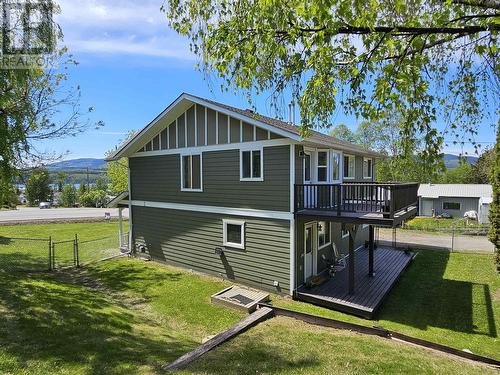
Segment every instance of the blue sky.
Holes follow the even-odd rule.
[[[103,157],[104,153],[117,145],[128,131],[142,128],[182,92],[187,92],[244,108],[248,107],[246,100],[230,93],[222,93],[216,79],[205,80],[202,73],[195,70],[196,57],[189,52],[188,42],[169,29],[163,14],[159,11],[162,1],[102,0],[61,0],[61,13],[56,17],[65,34],[64,43],[79,62],[78,66],[70,70],[70,84],[82,86],[82,107],[94,106],[94,111],[90,116],[91,121],[104,121],[105,127],[97,131],[91,130],[78,137],[55,140],[38,145],[38,149],[60,153],[68,152],[66,159],[86,157]],[[494,129],[484,125],[475,141],[482,142],[494,142]],[[275,115],[270,111],[269,98],[262,96],[256,99],[257,110],[262,114]],[[345,123],[354,129],[360,120],[338,113],[333,123]],[[462,151],[461,147],[450,145],[444,151],[457,154]],[[464,151],[472,152],[472,147],[466,144]]]

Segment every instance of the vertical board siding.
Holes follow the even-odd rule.
[[[205,146],[205,107],[198,105],[196,105],[197,135],[198,146]]]
[[[257,127],[256,130],[256,140],[267,140],[268,138],[268,131],[264,129]]]
[[[216,214],[143,207],[132,207],[134,220],[133,232],[136,244],[144,244],[153,260],[175,264],[207,273],[223,276],[236,281],[279,292],[289,292],[289,221],[249,218],[236,218],[245,221],[245,250],[225,248],[222,256],[215,254],[215,247],[222,247],[223,225],[221,220],[235,218]],[[279,281],[279,289],[273,286],[273,281]]]
[[[177,128],[178,144],[178,148],[182,148],[185,147],[185,114],[183,114],[178,118],[177,123]]]
[[[175,121],[171,123],[168,128],[169,136],[169,149],[175,149],[176,147],[176,123]]]
[[[240,181],[240,154],[238,149],[204,152],[202,157],[203,171],[203,192],[180,192],[180,158],[178,154],[134,158],[130,158],[131,183],[133,192],[132,199],[138,200],[206,205],[280,211],[289,211],[290,206],[289,199],[290,194],[289,181],[289,145],[284,146],[264,147],[264,182]]]
[[[187,110],[186,115],[186,119],[187,129],[186,127],[187,135],[187,147],[194,147],[195,145],[195,135],[196,137],[195,131],[196,133],[195,124],[195,106],[192,106]]]
[[[224,114],[220,113],[218,113],[218,144],[227,144],[228,142],[228,116]]]
[[[240,121],[236,119],[232,118],[230,118],[230,143],[239,143],[240,141]]]
[[[242,138],[243,142],[247,142],[255,140],[254,139],[254,135],[253,126],[245,122],[243,122],[243,136]]]
[[[216,144],[216,112],[210,109],[207,109],[207,145],[212,145]]]

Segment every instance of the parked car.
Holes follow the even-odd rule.
[[[50,209],[51,207],[51,206],[50,202],[40,202],[39,204],[39,208],[42,209]]]

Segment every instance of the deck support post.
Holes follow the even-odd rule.
[[[349,282],[348,284],[349,294],[354,294],[355,290],[355,263],[354,242],[357,230],[357,225],[352,225],[348,225],[349,239],[349,279],[348,277]]]
[[[369,255],[368,253],[369,259],[368,258],[369,264],[369,274],[368,272],[369,277],[373,277],[374,275],[374,227],[373,225],[369,225]]]
[[[119,244],[120,248],[122,247],[123,243],[123,219],[122,214],[123,208],[121,207],[119,207],[118,212],[119,225],[118,229],[119,237]]]

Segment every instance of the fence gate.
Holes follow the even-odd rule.
[[[50,237],[45,239],[41,238],[24,238],[4,237],[0,236],[0,272],[25,271],[29,272],[44,271],[74,267],[115,257],[121,255],[119,240],[118,236],[111,236],[88,240],[82,240],[76,235],[71,239],[53,241]]]

